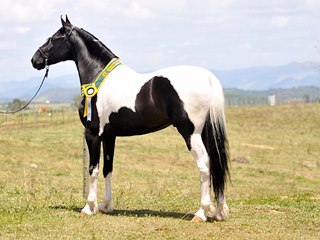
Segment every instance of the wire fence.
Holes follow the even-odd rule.
[[[236,97],[232,97],[226,96],[225,98],[225,102],[226,106],[250,106],[267,105],[271,105],[269,99],[268,101],[268,97],[241,97],[243,98]]]
[[[40,127],[44,127],[52,125],[59,125],[67,123],[70,123],[70,121],[79,121],[78,113],[76,109],[72,108],[63,108],[47,111],[41,112],[33,110],[22,111],[18,113],[14,114],[0,114],[0,131],[3,131],[7,129],[18,128],[31,127],[29,128],[35,127],[33,128]]]
[[[307,97],[301,97],[299,98],[272,95],[263,97],[253,96],[248,96],[238,97],[228,96],[229,95],[225,96],[225,102],[226,106],[253,106],[272,105],[270,106],[282,104],[303,103],[315,103],[320,102],[320,98],[318,97],[309,98]]]

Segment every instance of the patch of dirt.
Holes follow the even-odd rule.
[[[232,159],[231,161],[236,163],[247,164],[249,163],[249,161],[247,157],[243,156],[237,156],[233,158]]]
[[[241,146],[245,146],[254,148],[265,149],[270,150],[274,150],[274,147],[269,146],[265,145],[252,144],[248,143],[242,143]]]
[[[302,165],[305,167],[312,168],[316,168],[317,167],[317,163],[316,162],[308,161],[303,161]]]

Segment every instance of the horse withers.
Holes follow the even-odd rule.
[[[225,187],[229,172],[229,152],[224,110],[224,98],[222,88],[218,79],[209,71],[199,67],[189,66],[175,66],[144,74],[138,73],[122,63],[116,55],[94,36],[85,30],[72,25],[67,16],[65,20],[61,17],[62,27],[47,40],[35,53],[31,60],[34,68],[41,70],[47,66],[68,60],[74,61],[78,71],[83,97],[79,110],[80,119],[85,127],[85,135],[88,146],[90,158],[89,173],[89,192],[86,205],[82,210],[82,214],[95,215],[99,210],[103,212],[111,212],[113,208],[111,185],[115,143],[116,136],[125,136],[140,135],[160,130],[168,126],[173,125],[185,140],[188,149],[194,158],[199,169],[201,181],[201,201],[199,210],[195,214],[193,221],[206,221],[208,216],[217,220],[223,220],[227,217],[228,211],[225,194]],[[103,174],[105,178],[105,194],[101,204],[97,204],[97,183],[101,143],[104,151],[104,157]],[[211,183],[215,194],[216,208],[211,202]]]

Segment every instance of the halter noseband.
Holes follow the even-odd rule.
[[[41,55],[45,60],[45,67],[48,71],[49,67],[48,62],[50,56],[62,46],[69,38],[74,28],[73,25],[71,29],[68,33],[67,33],[62,42],[52,51],[47,54],[44,53],[41,49],[41,48],[40,46],[38,50]],[[50,37],[49,39],[51,42],[52,37]]]

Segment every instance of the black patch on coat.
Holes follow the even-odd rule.
[[[109,114],[109,124],[107,124],[106,128],[112,128],[113,132],[118,136],[127,136],[144,134],[156,131],[164,128],[170,125],[174,125],[185,140],[189,150],[191,149],[190,142],[190,137],[194,130],[194,125],[190,120],[187,113],[184,108],[184,104],[171,84],[169,79],[159,76],[157,76],[145,83],[137,95],[135,103],[135,111],[125,107],[123,107],[116,113]]]
[[[87,121],[87,117],[83,117],[86,98],[83,98],[78,109],[79,116],[80,120],[84,127],[89,128],[90,128],[93,133],[98,135],[99,131],[99,126],[100,122],[96,105],[97,97],[98,96],[94,96],[91,100],[91,121]]]

